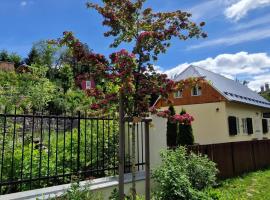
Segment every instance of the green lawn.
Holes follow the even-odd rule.
[[[213,190],[220,194],[221,198],[219,199],[224,200],[270,200],[270,169],[267,170],[250,173],[241,177],[226,180],[222,182],[221,186]]]

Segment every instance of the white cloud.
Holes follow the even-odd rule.
[[[268,15],[264,15],[261,17],[257,18],[253,20],[247,21],[249,22],[241,23],[237,24],[236,26],[231,29],[236,31],[241,30],[252,28],[257,26],[270,24],[270,14],[266,14]]]
[[[168,76],[173,78],[178,74],[182,72],[185,68],[191,65],[199,66],[227,77],[228,78],[233,79],[241,77],[246,77],[243,79],[248,79],[249,83],[249,87],[254,90],[259,90],[260,86],[262,85],[270,79],[270,72],[269,74],[270,66],[270,55],[263,53],[256,53],[250,54],[246,52],[239,52],[235,54],[221,54],[213,58],[211,57],[200,61],[189,63],[185,63],[181,64],[176,67],[165,72]]]
[[[20,5],[23,7],[27,6],[28,2],[27,4],[27,1],[21,1]]]
[[[244,17],[249,11],[262,7],[269,6],[270,4],[270,0],[238,0],[238,1],[232,4],[227,8],[225,9],[224,13],[226,17],[235,21],[237,21]]]
[[[266,27],[268,28],[261,28],[250,30],[252,31],[243,32],[225,37],[215,39],[206,41],[196,45],[193,45],[189,47],[187,47],[187,50],[197,49],[207,47],[215,46],[220,45],[224,45],[229,46],[238,44],[251,41],[255,41],[264,39],[269,38],[270,38],[270,27]]]

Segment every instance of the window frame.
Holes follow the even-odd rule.
[[[248,134],[247,123],[247,118],[242,118],[242,126],[243,134]]]
[[[92,84],[91,80],[86,80],[85,85],[86,90],[87,89],[91,89],[92,85]]]
[[[174,92],[174,98],[179,99],[177,98],[182,98],[183,90],[176,90],[178,91]],[[178,95],[179,94],[181,95]]]
[[[191,92],[191,96],[201,96],[202,94],[201,88],[198,84],[193,87],[192,88]],[[196,94],[194,94],[194,91],[196,91]]]

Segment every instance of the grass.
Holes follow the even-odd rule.
[[[213,189],[213,192],[217,193],[220,198],[218,199],[223,200],[270,200],[270,169],[267,170],[254,172],[236,178],[230,179],[223,181],[221,185],[217,188]]]

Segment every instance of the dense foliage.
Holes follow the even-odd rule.
[[[194,139],[193,132],[191,124],[183,123],[179,123],[178,130],[179,128],[177,139],[177,144],[180,145],[193,145],[194,143]],[[186,111],[184,110],[182,110],[180,114],[180,116],[182,116],[186,115]]]
[[[62,195],[58,197],[52,198],[52,200],[102,200],[104,199],[100,193],[95,192],[91,191],[89,185],[84,185],[83,187],[78,184],[74,183],[73,183],[69,189]]]
[[[0,53],[0,61],[9,62],[15,63],[14,64],[14,66],[17,67],[21,64],[22,60],[22,59],[18,54],[14,53],[10,53],[5,50],[2,50]]]
[[[168,119],[167,122],[167,146],[172,147],[176,147],[177,145],[176,141],[177,135],[177,123],[171,121],[173,120]],[[170,105],[168,110],[170,111],[170,116],[174,116],[176,114],[175,111],[174,107],[171,105]]]
[[[162,158],[162,162],[161,166],[154,170],[153,177],[157,185],[154,191],[156,198],[162,200],[195,200],[208,199],[208,195],[202,191],[206,188],[211,187],[214,183],[215,185],[217,170],[214,162],[210,161],[206,156],[196,155],[192,153],[188,153],[184,147],[181,147],[175,150],[169,150],[165,151],[161,154]]]

